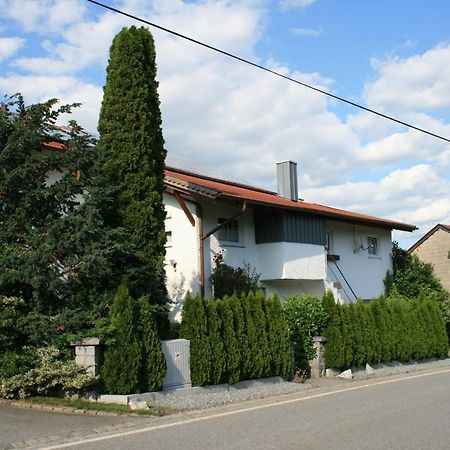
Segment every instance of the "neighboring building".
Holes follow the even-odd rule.
[[[214,257],[221,251],[224,255],[224,262],[235,267],[248,263],[260,275],[260,281],[267,293],[277,293],[283,297],[306,292],[321,295],[330,288],[339,302],[352,302],[357,298],[368,299],[377,297],[384,292],[383,279],[391,267],[392,229],[414,231],[416,226],[355,213],[298,200],[296,164],[291,162],[277,164],[278,194],[230,180],[222,176],[198,174],[196,169],[187,170],[171,167],[169,162],[166,168],[164,200],[167,212],[166,227],[167,242],[166,267],[168,292],[175,303],[172,316],[178,318],[183,298],[188,291],[208,296],[212,294],[209,278],[214,265]]]
[[[434,272],[437,278],[439,278],[443,286],[450,292],[450,225],[437,224],[411,247],[408,251],[417,255],[419,259],[425,262],[430,263],[434,266]]]

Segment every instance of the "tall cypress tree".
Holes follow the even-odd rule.
[[[103,169],[110,180],[117,188],[116,200],[117,208],[116,225],[125,227],[128,231],[131,241],[140,250],[147,265],[147,270],[152,271],[154,281],[152,285],[142,286],[142,292],[134,292],[133,295],[150,294],[153,303],[165,305],[167,296],[164,271],[165,242],[163,194],[164,186],[164,163],[166,154],[161,127],[161,117],[156,77],[155,49],[151,33],[143,27],[137,28],[133,26],[122,30],[114,39],[111,47],[106,82],[98,126],[100,135],[99,147],[103,162]]]
[[[141,297],[138,301],[139,307],[139,325],[138,329],[142,355],[142,362],[139,375],[140,381],[140,388],[141,392],[155,391],[162,389],[163,381],[167,368],[165,358],[161,348],[161,344],[158,335],[153,314],[149,307],[149,303],[145,297]]]
[[[196,386],[201,386],[206,384],[211,378],[211,359],[212,361],[210,341],[208,333],[208,325],[206,307],[206,301],[198,296],[194,297],[188,292],[183,305],[180,333],[180,337],[190,340],[190,358],[191,376],[192,384]]]
[[[109,344],[105,353],[105,359],[102,368],[101,373],[107,392],[114,394],[125,394],[134,393],[139,390],[139,373],[142,361],[141,348],[135,324],[137,320],[137,307],[135,302],[130,295],[126,286],[122,285],[119,288],[110,310],[111,324],[114,330],[114,341]]]

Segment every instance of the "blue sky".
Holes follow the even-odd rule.
[[[168,152],[269,189],[275,189],[275,161],[290,159],[298,161],[300,196],[306,200],[416,224],[421,229],[413,235],[398,232],[394,236],[406,248],[436,223],[450,223],[450,144],[391,123],[153,29],[156,45],[164,135]],[[448,27],[450,3],[444,0],[363,2],[354,0],[220,0],[103,0],[109,4],[265,65],[305,82],[450,138],[450,31]],[[113,36],[124,26],[134,25],[132,21],[89,4],[84,0],[0,0],[0,94],[23,93],[29,103],[57,97],[63,102],[82,102],[83,106],[75,113],[77,120],[89,130],[96,131],[109,48]]]

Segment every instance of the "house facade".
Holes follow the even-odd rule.
[[[422,261],[433,264],[435,274],[440,280],[445,289],[450,292],[450,225],[437,224],[409,249],[410,252],[417,255]]]
[[[166,259],[167,288],[174,305],[171,318],[179,319],[183,299],[188,291],[209,296],[213,294],[209,279],[218,254],[222,254],[224,263],[241,268],[246,263],[260,275],[260,282],[267,293],[276,293],[282,297],[303,293],[321,295],[330,288],[339,302],[354,302],[357,298],[368,299],[377,297],[384,292],[383,279],[391,267],[392,229],[413,231],[415,226],[342,210],[298,200],[298,194],[295,162],[284,162],[277,164],[278,193],[273,192],[221,178],[168,166],[165,175],[166,234],[167,238]]]

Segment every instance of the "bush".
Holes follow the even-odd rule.
[[[275,297],[265,298],[262,292],[251,292],[241,297],[235,295],[219,300],[203,300],[198,296],[194,298],[189,294],[184,303],[181,328],[181,336],[190,340],[191,355],[190,359],[192,384],[196,385],[215,384],[222,382],[234,383],[242,379],[258,378],[269,376],[287,376],[290,371],[290,362],[289,339],[287,327],[279,300]]]
[[[220,252],[215,258],[215,266],[210,277],[213,289],[214,297],[218,299],[226,296],[230,296],[235,293],[239,296],[249,293],[249,292],[258,290],[259,286],[259,279],[260,275],[256,273],[255,269],[251,269],[249,264],[244,264],[244,268],[240,267],[235,268],[224,263],[223,260],[223,256]]]
[[[141,297],[138,302],[139,306],[139,328],[138,337],[141,348],[141,365],[139,373],[140,383],[140,392],[156,391],[162,389],[163,380],[166,373],[166,363],[164,355],[161,348],[161,343],[156,328],[155,318],[150,308],[149,302],[145,297]]]
[[[221,320],[221,327],[220,334],[223,339],[224,352],[226,356],[224,362],[225,364],[223,376],[223,381],[233,384],[240,380],[241,366],[241,348],[243,340],[239,340],[237,337],[237,332],[235,322],[235,318],[230,298],[225,298],[224,300],[217,302],[217,312]]]
[[[351,305],[331,305],[325,303],[330,315],[330,322],[324,333],[327,338],[327,343],[325,349],[325,358],[327,367],[341,370],[354,366],[377,362],[388,362],[393,360],[408,361],[413,359],[418,360],[435,356],[439,357],[446,356],[448,351],[448,341],[444,321],[438,303],[422,296],[414,300],[407,300],[397,294],[391,298],[376,300],[367,305],[362,302]]]
[[[328,314],[321,301],[318,297],[306,294],[289,298],[283,304],[284,312],[290,335],[291,341],[295,342],[295,357],[296,369],[309,371],[309,361],[315,357],[315,350],[313,346],[312,337],[319,334],[324,329],[328,322]]]
[[[133,299],[130,295],[126,286],[121,285],[118,290],[111,307],[110,314],[111,326],[114,331],[114,338],[109,342],[105,352],[104,362],[101,371],[101,376],[107,392],[114,394],[127,394],[134,393],[139,391],[139,378],[142,361],[142,355],[136,327],[138,320],[136,306]]]
[[[288,325],[284,317],[284,313],[282,305],[278,297],[274,296],[266,299],[264,303],[268,329],[267,331],[268,343],[268,353],[270,356],[270,367],[269,369],[270,373],[281,374],[279,375],[287,376],[292,369],[292,361],[290,353],[290,338]]]
[[[58,359],[60,352],[56,347],[50,346],[45,348],[27,349],[31,354],[34,361],[34,367],[21,373],[8,378],[4,378],[1,382],[0,389],[0,397],[11,398],[15,397],[24,398],[28,396],[37,394],[41,395],[54,394],[62,390],[73,392],[84,390],[93,384],[97,380],[94,376],[86,374],[85,370],[76,365],[74,361],[65,362]]]
[[[205,301],[199,296],[193,297],[188,293],[183,305],[182,316],[182,321],[180,329],[180,337],[190,340],[190,356],[191,378],[192,384],[196,386],[201,386],[207,384],[211,377],[211,350],[208,332],[208,326],[206,312]]]
[[[390,297],[400,295],[407,299],[414,299],[423,296],[436,302],[439,306],[441,314],[450,333],[450,295],[442,285],[439,279],[435,276],[432,264],[423,262],[414,254],[400,248],[397,242],[393,242],[392,256],[393,268],[392,272],[388,272],[384,281],[385,287],[385,294]]]

